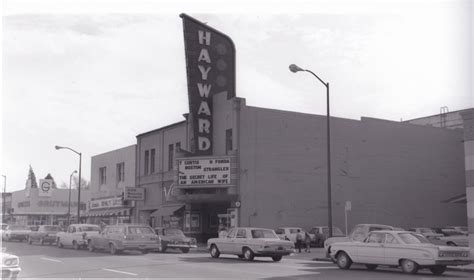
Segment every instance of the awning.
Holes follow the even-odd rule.
[[[130,208],[108,208],[106,209],[96,209],[90,210],[86,213],[83,215],[89,217],[110,216],[129,216],[130,214]]]
[[[185,206],[184,204],[173,204],[171,205],[163,205],[159,207],[156,211],[152,212],[151,216],[169,216],[175,214],[173,213],[179,210]]]

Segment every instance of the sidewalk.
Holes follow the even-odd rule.
[[[299,259],[304,260],[323,261],[332,262],[330,259],[326,258],[324,248],[311,248],[311,253],[304,252],[304,248],[301,253],[294,253],[289,256],[284,257],[286,258]],[[462,266],[448,266],[448,270],[453,270],[467,272],[474,272],[474,263]],[[193,249],[198,252],[208,253],[208,251],[205,244],[198,244],[198,248]],[[474,256],[474,254],[471,249],[471,256]]]

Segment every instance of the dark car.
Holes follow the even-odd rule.
[[[175,229],[158,227],[154,229],[156,233],[159,237],[161,242],[161,249],[164,253],[168,248],[181,250],[184,253],[188,253],[191,248],[196,248],[197,246],[195,238],[190,238],[185,236],[183,232],[179,229]]]
[[[28,240],[28,244],[31,244],[30,245],[34,242],[39,242],[42,246],[46,243],[51,244],[56,242],[57,233],[62,231],[61,227],[52,225],[40,225],[37,230],[32,230],[29,235]]]

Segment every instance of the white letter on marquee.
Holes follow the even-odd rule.
[[[205,151],[209,149],[211,144],[209,139],[205,137],[198,137],[198,149],[202,151]]]
[[[210,133],[210,128],[211,124],[209,120],[203,119],[198,119],[199,125],[199,132],[201,133],[205,132],[206,133]]]
[[[204,66],[200,65],[198,67],[202,75],[202,80],[207,80],[208,74],[211,69],[211,67],[209,67],[206,69],[204,69]]]
[[[211,63],[210,55],[209,54],[207,50],[208,49],[201,49],[201,51],[198,58],[198,62],[200,62],[202,60],[206,61],[207,63]]]
[[[210,44],[211,37],[211,33],[210,32],[206,32],[205,37],[204,36],[204,32],[200,30],[198,31],[199,43],[199,44],[203,44],[203,40],[205,40],[205,44],[209,46]]]
[[[203,101],[202,101],[200,105],[199,109],[197,113],[197,115],[199,115],[203,113],[209,116],[211,116],[211,113],[208,105],[207,102]]]
[[[197,84],[199,92],[199,93],[202,98],[207,98],[209,97],[209,93],[211,89],[212,85],[207,84],[203,84],[199,83]]]

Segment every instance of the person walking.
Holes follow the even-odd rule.
[[[305,244],[305,252],[306,252],[310,253],[311,251],[310,250],[311,238],[308,232],[305,232],[305,236],[304,240]]]
[[[297,230],[296,241],[296,248],[298,249],[298,253],[301,253],[301,250],[302,244],[304,240],[304,236],[300,229]]]

